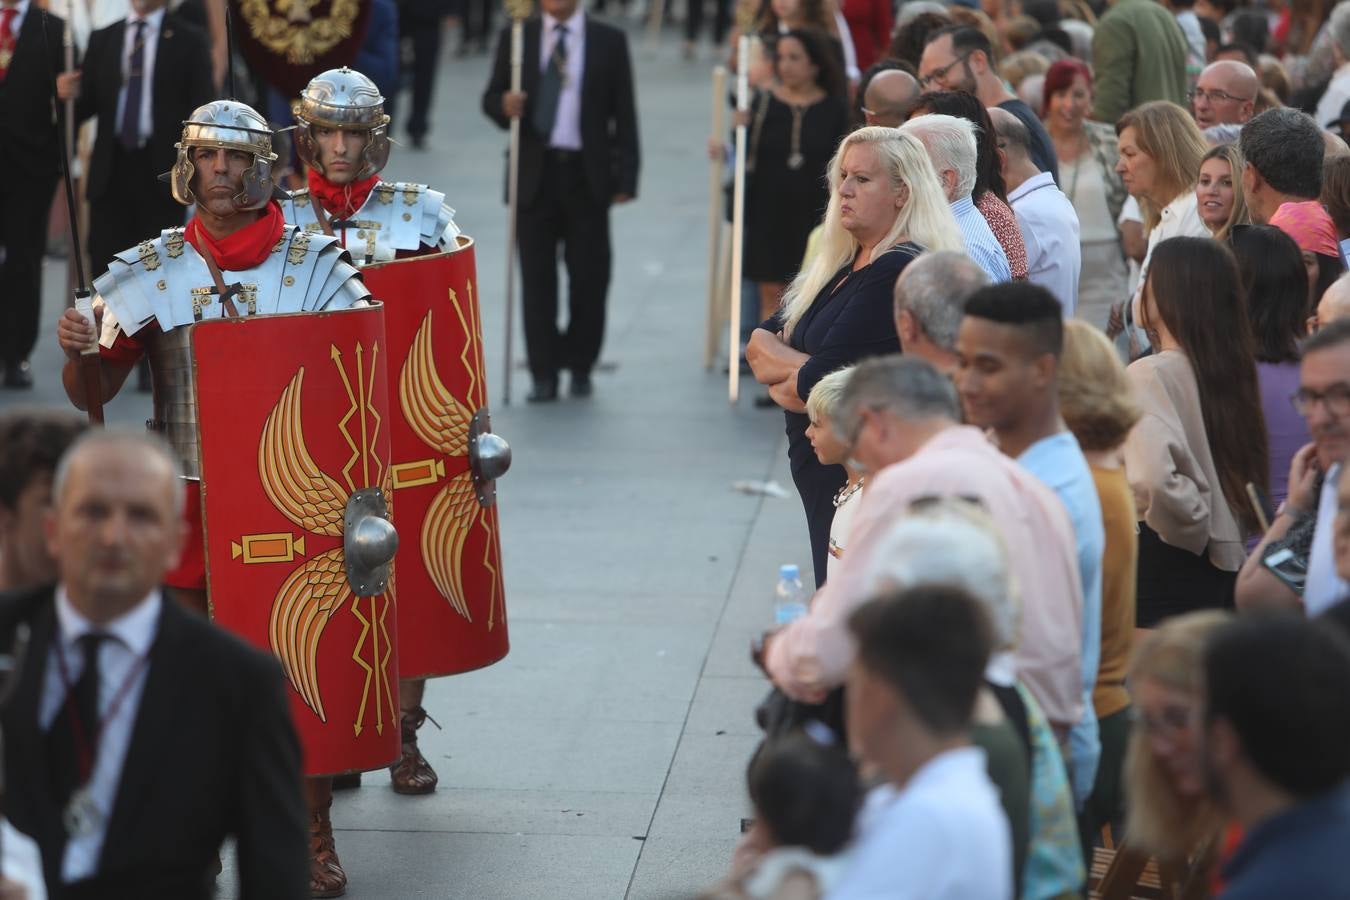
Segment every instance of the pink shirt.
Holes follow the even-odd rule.
[[[846,625],[853,610],[870,598],[864,591],[875,546],[914,499],[933,495],[978,498],[993,517],[1006,544],[1021,613],[1016,660],[1019,675],[1057,728],[1066,729],[1082,717],[1081,640],[1082,595],[1073,529],[1064,506],[1048,487],[989,443],[978,428],[955,425],[930,438],[913,456],[870,476],[852,526],[848,552],[813,600],[809,613],[776,634],[769,644],[766,665],[774,683],[794,699],[818,703],[828,691],[842,684],[857,650]]]

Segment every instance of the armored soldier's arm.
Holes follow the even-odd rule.
[[[359,271],[352,263],[349,254],[334,242],[321,249],[320,267],[316,270],[316,284],[319,272],[327,269],[329,273],[319,288],[323,293],[305,308],[324,310],[338,310],[368,305],[371,299],[370,291],[366,288]],[[325,265],[331,257],[331,264]]]

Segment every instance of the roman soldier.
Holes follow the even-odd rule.
[[[445,195],[422,184],[382,181],[378,175],[389,159],[388,117],[384,111],[384,98],[370,78],[346,67],[323,72],[308,83],[295,108],[297,153],[308,168],[308,188],[295,191],[283,205],[286,220],[309,232],[336,236],[359,266],[453,248],[458,229],[453,222],[454,211],[444,204]]]
[[[333,311],[366,306],[369,294],[343,245],[332,236],[310,232],[286,223],[273,177],[273,133],[256,110],[234,100],[217,100],[199,107],[184,124],[169,182],[174,198],[185,206],[196,205],[196,214],[186,227],[170,228],[118,254],[95,284],[94,324],[75,310],[66,310],[58,325],[59,342],[69,358],[62,376],[67,394],[76,407],[86,408],[86,388],[78,359],[98,335],[102,400],[113,398],[141,357],[148,357],[152,376],[153,412],[148,427],[163,434],[178,455],[188,482],[186,519],[194,532],[178,569],[167,580],[180,601],[205,612],[208,606],[201,491],[205,440],[196,415],[199,389],[192,326],[224,317],[254,318],[275,314]],[[330,817],[331,779],[307,779],[314,896],[339,896],[347,882],[336,856]],[[230,599],[211,594],[213,608]],[[294,667],[275,646],[288,670]],[[298,722],[304,744],[306,725]]]

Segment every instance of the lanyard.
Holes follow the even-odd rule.
[[[56,641],[57,662],[61,680],[65,693],[64,714],[70,718],[79,768],[79,784],[87,784],[91,777],[99,743],[108,723],[115,718],[133,683],[148,663],[148,652],[140,654],[117,690],[105,714],[99,718],[98,726],[91,743],[84,733],[84,724],[74,706],[73,691],[63,647],[64,642],[59,635]]]

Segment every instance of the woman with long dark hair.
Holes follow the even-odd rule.
[[[1143,414],[1124,447],[1126,474],[1135,495],[1140,521],[1137,591],[1137,626],[1152,627],[1163,619],[1195,609],[1232,606],[1235,577],[1245,558],[1245,539],[1259,530],[1257,515],[1245,498],[1248,482],[1268,491],[1269,456],[1255,361],[1255,346],[1245,308],[1245,296],[1236,261],[1228,247],[1209,238],[1179,237],[1157,243],[1142,293],[1139,322],[1157,352],[1133,363],[1126,369]]]
[[[1002,173],[995,129],[986,109],[975,96],[964,91],[940,91],[921,94],[909,118],[927,114],[943,114],[967,119],[975,125],[977,142],[976,182],[972,192],[972,200],[986,221],[1004,251],[1014,280],[1025,280],[1027,276],[1027,256],[1024,241],[1015,216],[1008,204],[1006,185]]]
[[[1299,387],[1300,343],[1306,334],[1309,312],[1307,274],[1298,244],[1281,230],[1267,224],[1237,228],[1232,235],[1233,250],[1238,261],[1246,299],[1246,309],[1253,336],[1260,394],[1268,438],[1271,502],[1277,509],[1288,494],[1288,474],[1293,455],[1311,439],[1306,421],[1290,404],[1289,399]]]

